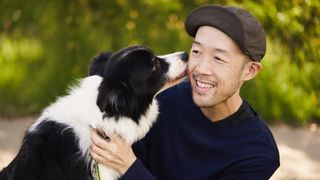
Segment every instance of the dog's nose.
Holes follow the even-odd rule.
[[[188,54],[185,52],[183,52],[181,56],[181,60],[185,62],[189,61],[188,60]]]

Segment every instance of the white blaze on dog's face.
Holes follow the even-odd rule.
[[[103,71],[98,74],[104,78],[99,88],[99,93],[97,103],[101,111],[104,112],[107,117],[129,117],[138,123],[139,119],[146,113],[156,94],[180,82],[185,78],[187,66],[187,53],[181,52],[161,56],[157,56],[149,49],[142,46],[133,46],[119,50],[113,54],[109,54],[105,61],[106,61],[105,65],[98,64],[103,67]],[[91,65],[90,69],[94,69],[97,71],[95,66]],[[98,57],[95,61],[101,62]]]
[[[187,72],[185,65],[186,67],[186,62],[188,58],[186,53],[184,52],[178,52],[170,54],[159,56],[158,57],[158,58],[163,59],[169,64],[169,68],[167,73],[168,79],[168,80],[162,88],[161,91],[162,91],[171,87],[179,83],[185,79]]]

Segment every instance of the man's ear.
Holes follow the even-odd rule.
[[[257,74],[262,68],[262,64],[259,62],[252,61],[250,62],[246,65],[243,79],[245,81],[247,81],[254,78]]]
[[[93,58],[88,68],[88,74],[89,76],[96,75],[103,76],[103,74],[105,66],[106,63],[112,54],[111,52],[103,52]]]

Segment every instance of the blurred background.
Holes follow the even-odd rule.
[[[245,84],[241,93],[256,109],[267,122],[274,127],[283,127],[283,124],[291,126],[280,129],[273,129],[277,141],[287,143],[285,136],[296,138],[291,142],[311,142],[304,145],[303,153],[309,148],[320,153],[319,130],[317,129],[320,119],[320,0],[294,0],[290,1],[264,0],[144,0],[129,1],[123,0],[55,0],[49,1],[27,0],[0,0],[0,121],[13,121],[17,118],[35,116],[46,106],[58,96],[65,94],[68,86],[87,74],[87,67],[92,57],[103,51],[114,51],[129,45],[138,44],[146,45],[159,54],[164,54],[182,50],[189,51],[192,40],[184,30],[184,21],[188,13],[197,6],[207,4],[234,5],[245,8],[260,20],[267,34],[267,53],[262,61],[263,69],[257,78]],[[291,136],[292,132],[298,132],[302,128],[313,135]],[[309,158],[318,158],[314,163],[320,163],[319,153],[315,153]],[[8,135],[11,131],[6,132],[0,130],[0,138]],[[6,145],[0,144],[0,149],[4,149]],[[295,150],[294,145],[289,146]]]

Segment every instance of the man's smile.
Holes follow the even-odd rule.
[[[207,91],[209,91],[216,87],[216,83],[210,80],[208,80],[203,78],[198,75],[193,74],[192,76],[194,81],[194,90],[199,94],[205,94],[209,92]]]
[[[215,86],[212,84],[207,83],[196,80],[196,83],[197,87],[203,88],[207,89],[212,88]]]

